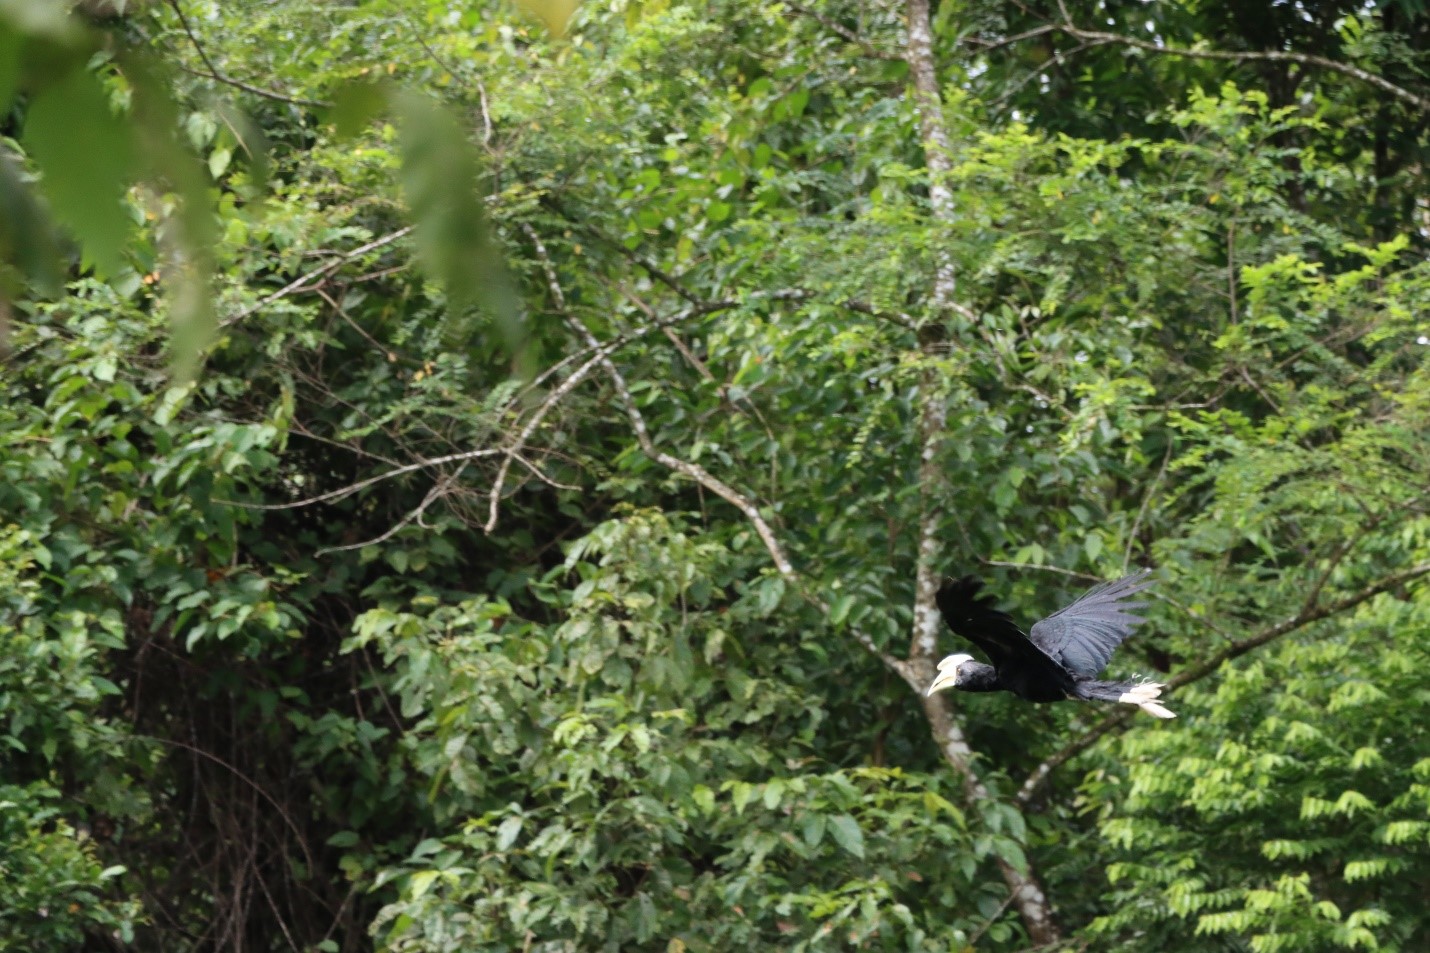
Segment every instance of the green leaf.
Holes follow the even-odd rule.
[[[350,82],[338,87],[331,97],[333,104],[327,114],[327,118],[334,126],[336,135],[340,141],[351,139],[367,127],[388,105],[389,89],[385,84],[368,82]]]
[[[507,818],[499,825],[495,845],[497,851],[505,851],[514,844],[522,829],[524,822],[522,817],[514,815]]]
[[[822,840],[826,829],[827,821],[826,816],[819,814],[807,813],[802,822],[802,835],[805,842],[811,849],[817,847]]]
[[[1095,563],[1103,548],[1103,542],[1100,536],[1095,534],[1091,534],[1084,538],[1083,545],[1084,551],[1090,563]]]
[[[21,34],[4,19],[0,17],[0,115],[8,115],[18,86],[20,72],[20,60],[23,43]]]
[[[578,0],[517,0],[519,6],[538,17],[556,37],[564,36],[568,22],[578,5]]]
[[[830,817],[830,830],[836,842],[847,852],[857,858],[863,859],[865,855],[864,838],[861,830],[854,818],[846,814]]]
[[[403,183],[414,222],[419,250],[428,269],[443,285],[448,297],[449,320],[455,323],[466,319],[470,310],[479,307],[493,320],[510,354],[521,354],[528,334],[521,320],[520,305],[498,249],[491,236],[483,204],[484,190],[476,153],[453,115],[426,96],[403,90],[391,97],[400,121]]]
[[[439,875],[439,871],[433,870],[423,870],[412,873],[408,887],[408,896],[413,900],[419,899],[428,891]]]
[[[19,171],[4,150],[0,150],[0,261],[8,262],[41,293],[54,296],[60,291],[61,277],[58,247],[49,219],[21,178]],[[5,295],[4,275],[0,273],[0,297]]]
[[[232,150],[224,146],[220,146],[212,151],[209,156],[207,165],[211,176],[215,179],[219,179],[228,168],[232,158]]]
[[[40,186],[58,219],[81,240],[86,253],[104,275],[114,275],[122,264],[121,253],[133,225],[123,198],[135,168],[134,149],[129,130],[111,111],[108,97],[94,74],[84,69],[73,69],[62,82],[49,86],[36,96],[27,111],[22,139],[42,174]]]

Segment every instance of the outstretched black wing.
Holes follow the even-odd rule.
[[[1116,648],[1142,620],[1134,611],[1145,607],[1146,602],[1125,600],[1152,585],[1151,570],[1143,570],[1113,582],[1094,587],[1076,601],[1032,626],[1029,640],[1076,675],[1092,678],[1104,669]]]
[[[995,669],[1003,669],[1010,664],[1024,663],[1031,659],[1044,663],[1049,661],[1044,652],[1030,641],[1009,615],[995,608],[992,596],[980,595],[981,583],[971,575],[960,579],[947,581],[936,594],[937,605],[946,623],[953,632],[972,643],[986,654]]]

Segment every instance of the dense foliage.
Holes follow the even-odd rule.
[[[1427,16],[1415,2],[1282,4],[1253,19],[1240,4],[797,4],[640,2],[495,4],[176,1],[166,4],[0,4],[0,719],[0,948],[47,950],[919,950],[1414,951],[1430,946],[1430,740],[1422,713],[1430,699],[1430,263],[1426,259]],[[1007,696],[918,696],[936,655],[918,637],[928,573],[976,572],[1026,622],[1131,564],[1157,567],[1157,597],[1113,672],[1161,672],[1179,720],[1163,724],[1092,706],[1027,706]],[[65,130],[96,124],[110,155]],[[939,102],[913,91],[931,66]]]

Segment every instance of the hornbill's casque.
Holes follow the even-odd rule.
[[[992,597],[980,595],[981,583],[972,576],[946,582],[936,595],[937,605],[948,627],[986,653],[992,665],[977,662],[969,654],[954,654],[943,659],[926,695],[950,688],[973,692],[1005,690],[1031,702],[1050,702],[1073,699],[1130,704],[1155,717],[1167,719],[1176,716],[1157,701],[1163,685],[1146,681],[1103,681],[1096,678],[1106,666],[1115,649],[1142,620],[1135,612],[1147,603],[1127,600],[1151,585],[1150,570],[1145,570],[1093,588],[1073,603],[1033,625],[1028,635],[1021,631],[1009,615],[994,608]]]

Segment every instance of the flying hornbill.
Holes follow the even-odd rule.
[[[971,576],[946,582],[936,595],[937,605],[948,627],[986,653],[992,665],[981,664],[965,653],[944,657],[926,695],[949,688],[975,692],[1005,690],[1033,703],[1077,699],[1130,704],[1157,718],[1172,718],[1176,716],[1157,701],[1163,685],[1146,681],[1103,681],[1096,678],[1106,666],[1115,649],[1142,620],[1135,612],[1147,603],[1125,601],[1151,585],[1150,569],[1092,588],[1078,600],[1033,625],[1026,635],[1009,615],[994,608],[992,597],[980,595],[981,583]]]

